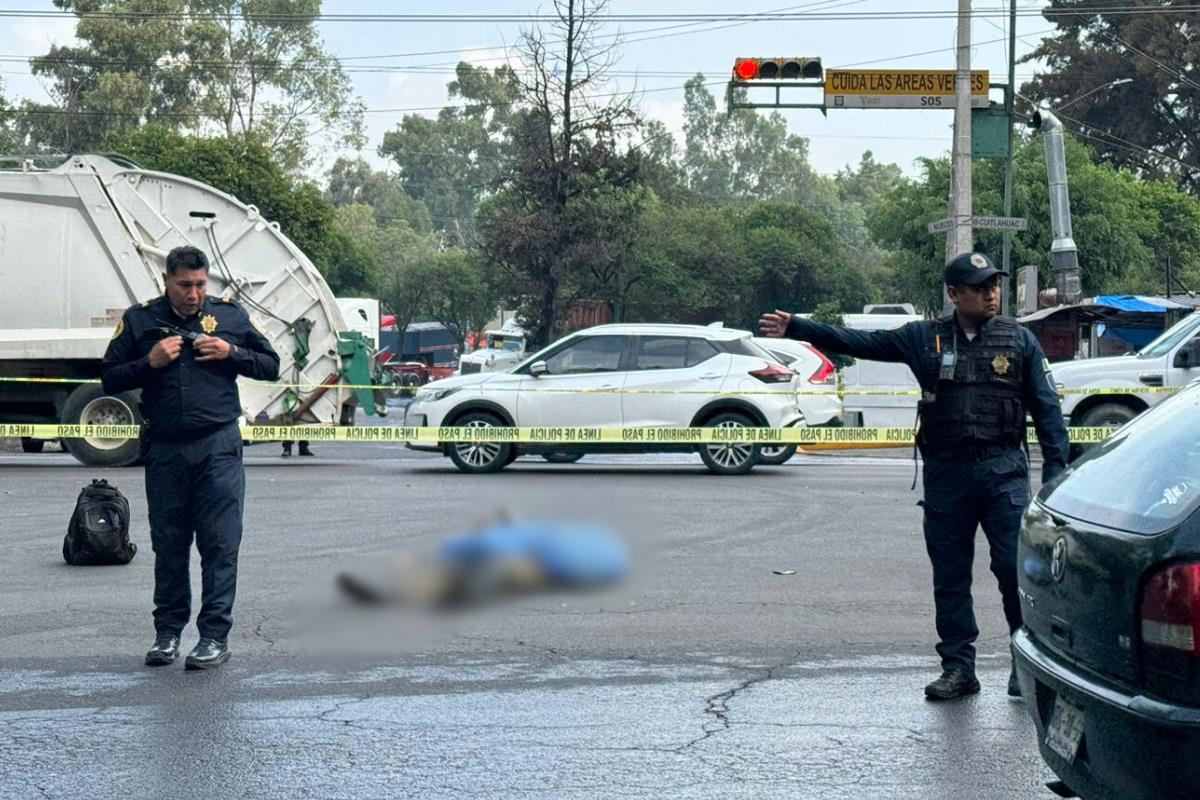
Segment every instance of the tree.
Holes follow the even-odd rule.
[[[371,206],[375,211],[376,219],[386,224],[393,221],[402,220],[418,233],[428,233],[434,230],[428,208],[420,201],[414,199],[407,194],[399,178],[382,171],[374,170],[362,159],[338,158],[331,169],[329,183],[329,198],[336,207],[352,204],[363,204]]]
[[[1194,195],[1200,191],[1200,127],[1195,123],[1200,112],[1200,85],[1192,68],[1200,54],[1200,11],[1183,0],[1122,0],[1108,13],[1093,0],[1052,0],[1050,7],[1056,14],[1046,17],[1058,30],[1023,60],[1045,62],[1046,68],[1022,88],[1022,93],[1035,101],[1045,101],[1053,108],[1062,107],[1062,122],[1085,138],[1103,160],[1135,170],[1144,177],[1170,177]],[[1164,13],[1128,13],[1127,7],[1140,7]],[[1109,86],[1114,80],[1131,82]]]
[[[430,290],[424,311],[430,318],[445,325],[456,337],[461,347],[465,345],[468,334],[481,332],[487,322],[495,316],[497,297],[492,280],[483,264],[469,253],[461,250],[449,250],[437,253],[432,260],[428,274]]]
[[[698,74],[685,83],[684,118],[685,143],[682,163],[686,184],[698,201],[718,205],[747,205],[756,201],[777,200],[807,204],[814,195],[827,191],[808,162],[808,143],[805,138],[788,133],[785,119],[777,111],[764,115],[752,109],[739,109],[730,114],[717,107],[715,98],[704,84],[704,76]]]
[[[200,134],[219,133],[229,139],[255,135],[288,171],[307,163],[313,139],[321,134],[352,146],[361,144],[362,108],[337,60],[325,51],[315,28],[321,0],[53,0],[58,7],[78,15],[76,34],[82,45],[54,48],[31,62],[33,73],[47,79],[55,104],[24,103],[21,132],[31,146],[68,152],[92,148],[148,122]]]
[[[480,200],[511,167],[509,125],[524,95],[513,71],[507,64],[492,71],[460,61],[456,70],[456,80],[448,84],[448,97],[464,99],[464,105],[442,108],[436,119],[407,114],[396,128],[384,135],[378,154],[393,159],[398,169],[398,181],[409,196],[425,204],[436,227],[444,233],[449,242],[459,247],[466,247],[472,240],[474,212]]]
[[[1146,182],[1129,171],[1093,160],[1092,150],[1068,136],[1066,151],[1074,238],[1078,246],[1084,295],[1161,291],[1166,260],[1170,258],[1178,277],[1195,285],[1200,248],[1200,208],[1194,199],[1162,181]],[[886,261],[894,276],[885,293],[933,312],[941,308],[941,273],[945,258],[944,237],[928,234],[925,225],[944,216],[949,182],[949,162],[945,159],[923,160],[923,179],[900,184],[879,205],[870,227],[879,244],[893,251]],[[1017,146],[1015,154],[1014,214],[1029,219],[1029,229],[1013,237],[1012,265],[1037,264],[1043,286],[1053,282],[1048,256],[1053,239],[1042,142],[1029,138]],[[974,178],[974,213],[998,215],[1002,207],[1003,165],[998,161],[977,163]],[[1001,252],[1000,233],[978,231],[976,248],[992,254]]]
[[[597,279],[622,281],[619,273],[628,259],[632,237],[628,229],[637,205],[650,196],[640,188],[639,158],[621,144],[637,124],[630,97],[603,93],[616,44],[598,45],[594,36],[606,3],[585,0],[555,0],[556,36],[560,49],[552,52],[540,31],[525,33],[522,52],[526,68],[520,83],[524,104],[511,119],[512,167],[498,182],[498,192],[482,203],[478,217],[480,247],[488,263],[494,267],[522,322],[540,345],[549,342],[559,330],[574,301],[598,290]],[[624,292],[619,285],[610,295]]]
[[[4,96],[4,81],[0,78],[0,154],[12,153],[16,148],[16,137],[13,124],[13,110]]]

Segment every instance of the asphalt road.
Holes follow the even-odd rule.
[[[78,489],[98,473],[61,454],[0,454],[0,498],[4,512],[0,598],[0,798],[48,798],[157,796],[372,798],[481,796],[503,798],[1042,798],[1052,774],[1042,765],[1026,710],[1003,693],[1010,664],[1000,602],[982,551],[975,569],[982,695],[948,705],[925,702],[921,687],[936,674],[930,583],[909,459],[842,454],[806,456],[738,479],[709,476],[695,456],[590,457],[570,467],[523,459],[499,476],[462,476],[446,460],[392,446],[318,444],[316,459],[280,459],[275,444],[247,449],[248,501],[231,663],[211,674],[144,668],[140,660],[150,642],[152,566],[141,469],[110,470],[104,475],[130,497],[140,554],[126,567],[71,568],[58,555]],[[477,524],[502,509],[515,517],[600,521],[626,539],[637,556],[634,579],[600,593],[529,595],[466,612],[436,615],[355,606],[335,589],[338,571],[379,574],[391,558]]]

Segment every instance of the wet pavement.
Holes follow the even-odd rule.
[[[61,455],[0,455],[0,493],[7,520],[0,574],[0,793],[3,798],[186,796],[360,798],[484,796],[502,798],[1044,798],[1051,774],[1042,764],[1027,711],[1004,695],[1009,664],[997,592],[980,553],[976,584],[982,694],[950,705],[927,703],[920,690],[936,673],[928,576],[909,461],[860,455],[806,456],[745,478],[715,479],[687,456],[591,457],[567,468],[523,461],[499,476],[461,477],[442,459],[389,446],[318,445],[318,458],[281,460],[269,444],[247,450],[249,496],[231,663],[209,674],[139,665],[151,638],[148,612],[152,573],[140,469],[107,471],[134,506],[133,537],[144,549],[129,567],[71,569],[57,555],[74,496],[94,472]],[[586,518],[611,524],[635,549],[639,569],[629,584],[603,593],[529,596],[466,613],[433,617],[354,607],[333,588],[336,572],[376,567],[400,549],[470,526],[502,506],[520,517]]]

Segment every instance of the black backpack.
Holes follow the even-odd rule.
[[[69,565],[109,565],[130,563],[136,552],[136,544],[129,540],[129,502],[115,486],[110,486],[105,479],[93,479],[80,493],[63,545],[63,557]]]

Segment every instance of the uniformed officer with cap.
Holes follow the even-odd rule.
[[[816,346],[863,359],[907,363],[920,383],[917,444],[924,458],[924,537],[932,565],[941,676],[925,687],[926,697],[940,701],[978,693],[974,643],[978,635],[970,591],[976,529],[981,525],[990,547],[990,567],[998,582],[1010,633],[1020,626],[1022,617],[1017,587],[1016,549],[1021,516],[1030,499],[1026,442],[1026,414],[1032,416],[1043,456],[1042,482],[1051,481],[1067,464],[1069,444],[1057,394],[1042,348],[1031,333],[1010,318],[999,316],[1000,276],[1007,275],[980,252],[959,255],[945,267],[944,278],[955,312],[934,320],[913,322],[891,331],[860,331],[815,323],[781,311],[764,314],[759,323],[765,335],[806,340]],[[1021,695],[1014,673],[1010,673],[1008,695]]]
[[[185,661],[187,669],[209,669],[227,662],[244,506],[244,473],[239,419],[242,413],[236,382],[238,376],[270,381],[278,379],[279,357],[242,308],[233,303],[206,297],[208,262],[203,252],[192,246],[173,248],[166,258],[165,295],[126,310],[103,357],[102,387],[109,395],[140,388],[148,432],[145,460],[146,491],[155,561],[154,622],[157,637],[144,662],[150,667],[172,664],[180,653],[180,636],[190,617],[189,563],[193,537],[201,557],[202,603],[196,622],[200,639]]]

